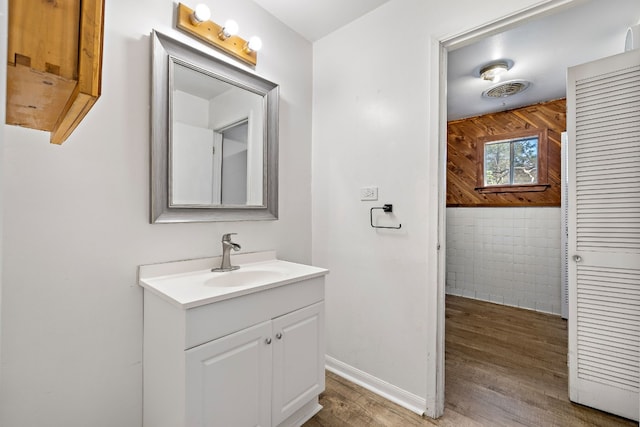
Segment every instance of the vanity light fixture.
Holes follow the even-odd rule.
[[[232,20],[227,20],[223,27],[210,20],[211,13],[208,7],[203,4],[198,4],[194,11],[180,2],[178,5],[177,22],[176,27],[197,38],[232,56],[233,57],[253,66],[257,65],[257,52],[262,46],[262,41],[257,37],[253,37],[247,41],[236,35],[238,31],[238,24]]]
[[[262,41],[259,37],[255,36],[254,36],[249,39],[249,41],[244,45],[244,50],[249,53],[254,52],[258,52],[262,47]]]
[[[504,61],[495,61],[497,62],[492,62],[484,66],[480,69],[480,76],[483,80],[487,80],[493,82],[497,82],[502,74],[506,73],[510,67],[508,63]]]
[[[204,22],[209,20],[211,16],[210,8],[204,4],[198,4],[190,16],[190,21],[193,25],[197,26]]]
[[[218,36],[221,40],[225,40],[230,37],[233,36],[237,35],[239,30],[239,27],[236,21],[230,19],[225,22],[225,23],[222,29],[218,35]]]

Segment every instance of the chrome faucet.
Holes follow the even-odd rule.
[[[214,268],[210,271],[215,272],[224,272],[236,270],[240,268],[239,266],[232,266],[230,260],[230,254],[231,250],[237,251],[241,249],[240,245],[231,241],[231,236],[238,233],[229,233],[223,235],[222,240],[223,253],[222,257],[221,266],[218,268]]]

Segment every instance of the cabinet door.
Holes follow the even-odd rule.
[[[190,427],[269,427],[271,423],[271,367],[272,363],[271,340],[271,322],[267,321],[252,327],[193,348],[186,351],[186,425]]]
[[[324,303],[319,303],[296,311],[273,320],[274,343],[273,348],[273,398],[272,418],[275,427],[325,389],[325,377],[324,368],[325,362],[324,339]]]

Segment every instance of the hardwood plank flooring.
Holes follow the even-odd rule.
[[[556,316],[459,297],[446,296],[446,332],[445,415],[437,420],[424,418],[327,371],[326,390],[320,398],[323,409],[304,425],[305,427],[352,426],[392,427],[435,426],[457,427],[490,426],[568,427],[595,426],[602,427],[637,426],[637,423],[572,403],[568,400],[567,369],[567,322]]]

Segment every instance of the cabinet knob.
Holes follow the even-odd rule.
[[[271,344],[272,340],[271,338],[267,338],[266,337],[265,342],[267,345]]]
[[[281,339],[283,335],[281,332],[279,332],[276,334],[276,338],[278,339]]]

